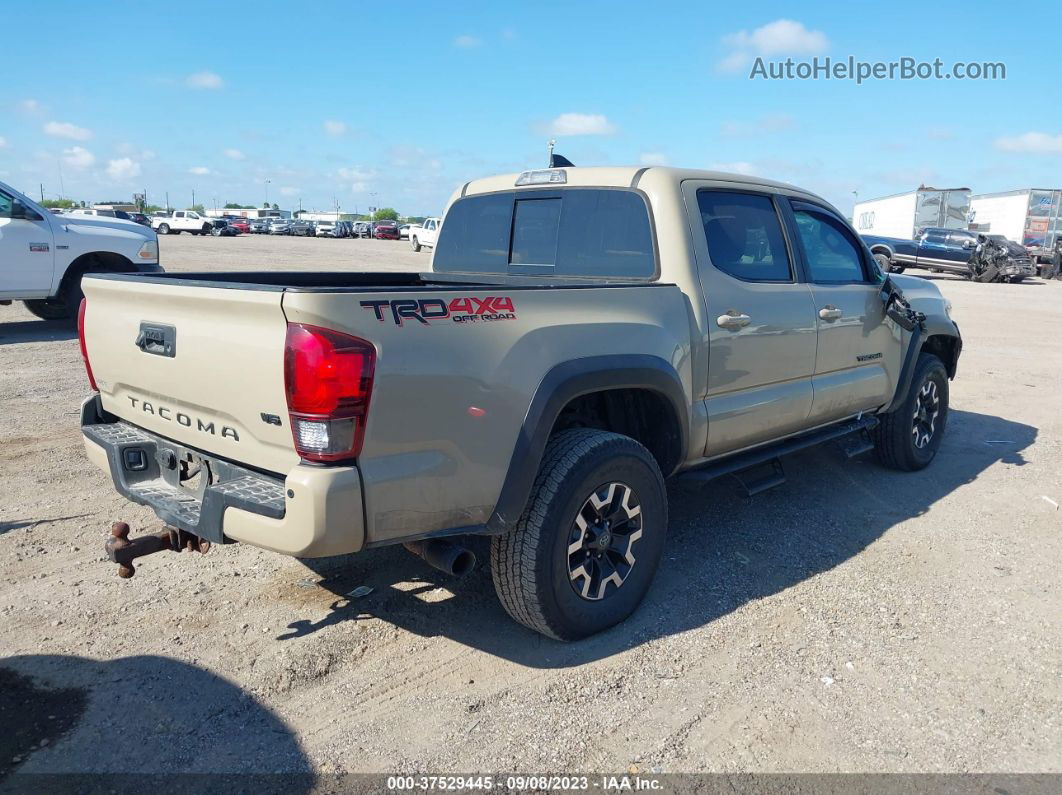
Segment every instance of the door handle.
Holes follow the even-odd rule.
[[[827,305],[818,311],[819,316],[821,319],[831,321],[839,319],[844,315],[842,310],[831,305]]]
[[[718,316],[717,321],[717,325],[726,329],[739,329],[745,327],[751,322],[751,318],[746,314],[737,313],[733,310],[725,314]]]

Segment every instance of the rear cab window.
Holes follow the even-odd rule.
[[[436,271],[572,277],[649,279],[657,275],[656,254],[648,208],[642,196],[634,190],[618,188],[571,188],[555,190],[524,190],[472,196],[457,200],[451,207],[440,229],[433,266]]]

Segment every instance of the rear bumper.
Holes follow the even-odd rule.
[[[97,394],[82,404],[82,431],[88,460],[109,474],[117,491],[131,501],[151,507],[163,522],[215,543],[239,541],[284,554],[301,557],[318,557],[358,552],[364,545],[364,519],[360,476],[356,467],[322,467],[299,464],[282,477],[260,473],[148,432],[104,412]],[[201,468],[200,486],[194,491],[180,484],[179,468],[183,460]]]

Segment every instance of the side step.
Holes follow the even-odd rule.
[[[786,483],[786,478],[780,458],[774,458],[766,465],[761,465],[731,473],[745,491],[747,496],[751,497]]]
[[[874,448],[868,433],[880,423],[876,416],[866,416],[858,419],[808,432],[771,444],[741,453],[688,470],[676,476],[681,483],[705,483],[725,475],[734,474],[767,464],[775,465],[771,463],[782,456],[824,443],[857,434],[850,444],[844,444],[845,454],[851,457]],[[765,483],[769,480],[776,481],[758,490],[760,491],[785,481],[780,462],[775,466],[775,474],[761,481]],[[756,486],[757,482],[753,481],[745,487]]]

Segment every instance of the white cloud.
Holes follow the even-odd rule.
[[[23,113],[32,114],[37,114],[43,111],[43,105],[37,100],[32,98],[28,98],[20,101],[17,105],[18,110]]]
[[[7,139],[2,136],[0,136],[0,149],[5,148],[9,145],[8,144]]]
[[[547,134],[562,136],[593,135],[610,135],[616,132],[615,126],[602,114],[562,113],[547,124]]]
[[[286,196],[293,196],[297,195],[301,192],[301,188],[296,187],[284,186],[279,189],[280,194]]]
[[[796,127],[796,120],[791,115],[783,113],[766,114],[760,118],[747,121],[724,121],[720,128],[723,135],[731,137],[747,137],[753,135],[765,134],[790,130]]]
[[[754,56],[772,57],[782,55],[812,55],[824,52],[829,46],[828,37],[821,31],[809,30],[800,22],[782,18],[750,31],[743,30],[724,36],[721,42],[732,51],[717,65],[720,70],[731,72],[740,70],[750,62]]]
[[[453,41],[454,46],[467,49],[480,46],[482,43],[481,39],[472,35],[464,34],[456,37]]]
[[[216,90],[221,89],[224,85],[224,81],[218,74],[208,71],[203,71],[188,75],[185,79],[185,84],[190,88],[200,90]]]
[[[349,127],[345,122],[334,120],[326,120],[323,124],[323,128],[327,135],[334,137],[339,137],[349,133]]]
[[[229,158],[235,160],[243,160],[247,157],[241,150],[234,148],[226,148],[223,152],[224,155]]]
[[[1002,151],[1037,154],[1055,154],[1062,153],[1062,135],[1054,135],[1043,132],[1031,131],[1019,135],[999,138],[994,142],[995,148]]]
[[[640,164],[648,166],[665,166],[669,164],[669,159],[665,154],[657,152],[645,152],[640,155]]]
[[[339,179],[349,184],[351,192],[358,193],[368,191],[371,182],[376,178],[377,173],[373,170],[357,166],[350,168],[338,168],[337,175]]]
[[[207,167],[203,166],[194,166],[189,169],[190,174],[202,176],[211,174],[211,170]]]
[[[62,122],[52,121],[46,123],[43,128],[44,133],[50,136],[64,138],[81,141],[87,140],[93,136],[91,131],[68,122]]]
[[[63,150],[62,157],[62,162],[69,167],[76,169],[84,169],[92,166],[95,162],[95,156],[89,151],[79,146],[74,147]]]
[[[733,161],[731,162],[713,163],[708,167],[712,170],[735,173],[746,175],[754,175],[758,174],[759,170],[756,165],[747,161]]]
[[[128,157],[114,159],[109,161],[106,170],[108,176],[117,181],[121,181],[131,179],[140,175],[141,171],[140,164]]]

